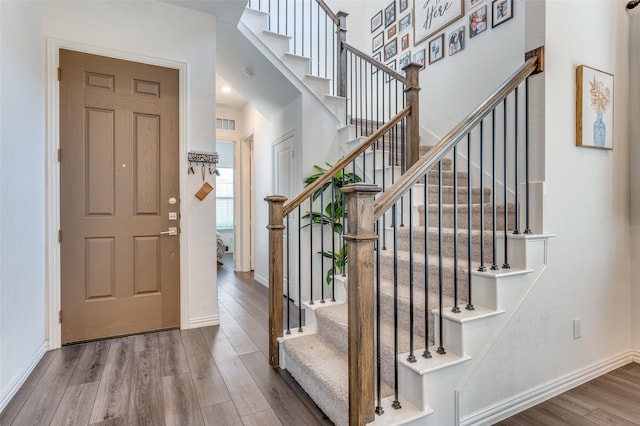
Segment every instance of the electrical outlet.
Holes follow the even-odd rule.
[[[582,337],[582,320],[581,318],[577,318],[573,320],[573,337],[574,339],[578,339]]]

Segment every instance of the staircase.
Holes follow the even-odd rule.
[[[374,425],[460,425],[457,401],[459,387],[482,361],[483,356],[545,268],[546,236],[522,234],[517,224],[524,215],[515,188],[515,202],[509,200],[513,189],[505,189],[502,201],[495,202],[495,170],[493,188],[481,184],[473,172],[470,149],[443,155],[441,143],[435,147],[420,146],[420,155],[426,164],[414,179],[410,197],[406,192],[398,202],[399,211],[384,213],[379,224],[375,268],[379,271],[375,283],[378,293],[376,318],[362,319],[367,324],[377,323],[375,342],[378,360]],[[349,425],[349,327],[347,294],[358,278],[335,275],[335,289],[325,291],[327,296],[318,300],[318,282],[315,290],[287,290],[287,294],[301,307],[305,325],[279,338],[279,354],[272,355],[294,378],[336,425]],[[290,53],[291,39],[266,29],[269,14],[247,8],[242,20],[243,31],[301,90],[318,102],[318,107],[331,112],[343,125],[337,130],[347,153],[383,124],[366,118],[358,122],[345,105],[345,97],[335,96],[335,86],[329,78],[310,75],[312,59]],[[386,133],[365,153],[361,162],[354,161],[353,170],[386,189],[396,187],[407,167],[403,166],[404,155],[393,157],[391,142],[395,138]],[[270,227],[280,230],[282,215],[276,213]],[[454,165],[468,159],[468,167],[462,171]],[[437,155],[442,169],[431,168]],[[276,302],[278,289],[270,283]],[[481,156],[479,169],[485,174]],[[307,242],[300,239],[298,250]]]
[[[424,227],[424,204],[416,204],[413,209],[420,225],[414,228],[413,256],[414,294],[411,303],[409,284],[410,235],[408,227],[397,228],[398,287],[394,289],[393,239],[388,236],[389,246],[380,253],[381,360],[381,391],[384,414],[377,416],[375,424],[455,425],[456,421],[454,416],[455,386],[472,365],[473,360],[505,319],[505,312],[513,308],[520,297],[532,284],[536,274],[544,265],[539,262],[541,247],[533,248],[534,237],[508,236],[510,251],[519,253],[511,268],[488,272],[476,272],[480,264],[480,237],[479,222],[472,223],[472,231],[459,230],[458,252],[465,259],[467,255],[467,240],[471,234],[474,310],[467,310],[468,296],[468,264],[458,264],[459,302],[454,301],[453,275],[454,271],[452,223],[443,223],[443,310],[439,309],[438,290],[439,275],[437,212],[430,211],[428,216],[429,228]],[[336,425],[348,425],[347,310],[346,300],[324,303],[304,304],[308,324],[302,332],[282,337],[281,363]],[[394,304],[397,299],[399,386],[399,399],[402,409],[394,409]],[[412,303],[416,362],[407,361],[410,354],[410,307]],[[439,338],[437,324],[443,311],[445,354],[438,354]],[[443,192],[451,195],[444,200],[444,208],[453,209],[453,185],[443,186]],[[480,188],[471,187],[474,208],[479,208]],[[485,230],[485,253],[492,251],[492,234]],[[425,336],[428,336],[430,359],[424,358]],[[425,265],[428,269],[429,291],[425,294]],[[431,197],[438,185],[428,184],[428,193]],[[514,223],[515,211],[512,205],[509,214],[510,223]],[[454,304],[460,307],[460,313],[451,313]],[[340,280],[345,287],[349,285],[348,277]],[[491,189],[484,188],[484,194],[487,199]],[[466,173],[461,173],[460,180],[466,181]],[[426,330],[425,315],[430,316]],[[393,229],[388,227],[387,234],[393,234]],[[446,172],[451,173],[449,162]],[[338,294],[348,294],[345,289]],[[428,251],[425,263],[425,247]]]

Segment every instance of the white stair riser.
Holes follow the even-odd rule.
[[[259,36],[262,40],[268,45],[270,50],[279,58],[282,58],[285,54],[289,53],[290,45],[290,37],[285,36],[275,33],[268,31],[262,31]]]

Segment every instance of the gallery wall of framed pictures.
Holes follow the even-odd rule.
[[[514,0],[440,0],[436,2],[432,0],[392,0],[382,9],[375,12],[371,19],[371,55],[388,65],[393,64],[394,69],[402,70],[405,66],[412,62],[428,65],[434,65],[446,57],[459,54],[467,48],[471,48],[476,37],[511,20],[514,16]]]

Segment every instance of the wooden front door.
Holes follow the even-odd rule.
[[[61,270],[62,342],[66,343],[168,328],[179,326],[179,216],[178,71],[171,69],[60,49],[60,132]],[[177,232],[166,233],[171,227],[175,227]]]

